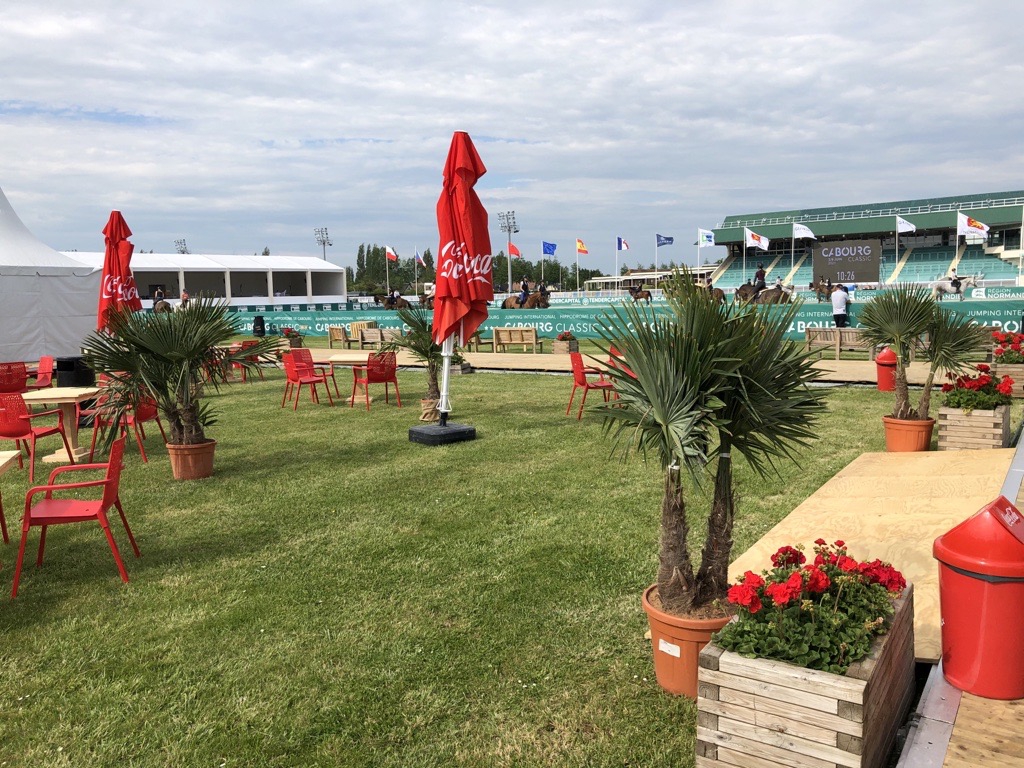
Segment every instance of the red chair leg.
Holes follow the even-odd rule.
[[[29,527],[29,522],[28,513],[26,512],[22,527],[22,533],[16,562],[11,595],[12,599],[16,598],[19,584],[24,555],[26,546]]]
[[[102,512],[99,515],[99,522],[106,537],[119,571],[122,581],[128,584],[129,580],[127,572],[109,526],[109,522]]]
[[[115,504],[131,544],[136,557],[140,557],[141,553],[129,525],[122,507],[119,497],[115,500]]]
[[[400,409],[402,407],[401,405],[400,394],[398,385],[397,380],[395,380],[396,396],[397,405]]]
[[[2,530],[2,535],[4,543],[9,543],[9,537],[2,502],[2,494],[0,494],[0,530]]]
[[[155,416],[155,420],[160,431],[165,445],[166,445],[168,441],[162,422],[159,417],[159,415]]]
[[[45,546],[46,534],[48,526],[41,526],[40,540],[37,555],[36,566],[38,567],[42,565]]]
[[[148,463],[148,458],[145,451],[142,437],[144,436],[144,432],[141,432],[141,426],[137,423],[133,423],[133,427],[137,444],[139,448],[142,459],[144,463]]]
[[[583,410],[588,392],[588,388],[583,387],[583,394],[580,405],[577,418],[579,420],[581,420]]]
[[[574,381],[573,387],[568,405],[566,410],[565,415],[569,415],[570,413],[577,386]]]

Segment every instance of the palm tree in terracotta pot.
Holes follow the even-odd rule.
[[[181,462],[190,463],[194,455],[209,452],[209,462],[202,460],[212,474],[212,452],[216,442],[207,438],[205,428],[215,423],[216,417],[205,395],[211,387],[216,390],[231,366],[253,370],[260,360],[271,360],[277,339],[267,338],[243,349],[232,350],[228,346],[237,332],[225,304],[211,297],[198,297],[190,301],[188,306],[171,313],[132,312],[124,308],[112,313],[109,322],[110,333],[99,331],[91,333],[83,344],[87,365],[106,377],[106,415],[115,425],[106,438],[111,441],[129,411],[143,401],[154,401],[169,429],[168,450],[176,479],[184,479]]]
[[[927,287],[914,284],[901,284],[890,290],[882,291],[857,312],[858,325],[864,338],[874,346],[888,346],[896,358],[894,377],[894,407],[891,415],[885,418],[888,450],[928,450],[934,421],[930,416],[931,397],[936,376],[940,368],[957,375],[968,368],[970,357],[986,348],[990,338],[989,331],[977,325],[966,315],[942,308]],[[907,371],[912,349],[930,364],[916,406],[911,401]],[[896,442],[899,434],[909,435],[919,433],[916,438],[902,447]]]
[[[657,581],[644,595],[652,630],[658,683],[672,692],[696,695],[696,656],[711,635],[729,619],[720,608],[712,621],[702,620],[724,602],[728,588],[733,525],[737,510],[733,478],[733,461],[739,453],[760,476],[772,474],[778,461],[793,459],[795,449],[815,439],[814,422],[823,409],[822,392],[807,388],[813,377],[813,362],[801,346],[784,338],[800,304],[761,307],[734,303],[720,304],[685,272],[674,277],[671,292],[666,291],[670,312],[655,314],[645,306],[628,304],[607,312],[600,332],[609,349],[615,347],[623,365],[610,370],[619,398],[603,407],[606,430],[623,456],[636,451],[659,462],[664,472]],[[687,485],[700,482],[707,473],[713,474],[713,489],[699,565],[691,555],[689,543],[690,521],[685,499]],[[660,624],[667,615],[669,624],[684,624],[679,636]],[[695,630],[684,617],[698,617]]]

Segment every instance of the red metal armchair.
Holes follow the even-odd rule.
[[[111,531],[107,515],[112,507],[116,508],[126,531],[136,558],[141,554],[124,513],[119,497],[119,486],[126,435],[114,441],[108,463],[101,464],[84,464],[58,468],[51,473],[47,485],[30,488],[27,493],[23,518],[20,544],[13,578],[12,599],[16,597],[18,589],[28,534],[31,527],[41,527],[38,553],[36,563],[37,567],[42,565],[47,528],[52,525],[84,522],[96,520],[102,529],[109,545],[123,582],[130,581]],[[104,479],[84,482],[56,483],[57,476],[73,471],[105,469]],[[72,499],[54,498],[54,493],[72,489],[81,489],[101,486],[103,490],[101,499]],[[33,505],[32,500],[41,493],[46,495]]]
[[[133,431],[143,462],[148,464],[148,459],[143,442],[146,437],[143,424],[147,422],[155,421],[161,433],[164,443],[167,444],[167,437],[159,416],[159,412],[155,401],[148,397],[124,415],[121,426],[122,431],[125,435],[129,426]],[[108,399],[104,396],[98,399],[95,408],[88,411],[81,411],[79,415],[90,415],[93,419],[93,432],[90,446],[89,461],[93,461],[99,430],[113,425],[113,418],[106,406]]]
[[[570,358],[573,374],[573,387],[565,415],[569,415],[577,389],[583,388],[583,393],[578,410],[577,419],[581,419],[586,398],[589,390],[595,389],[603,392],[605,403],[609,398],[609,393],[615,391],[613,382],[606,380],[602,372],[595,368],[584,366],[581,353],[570,353]],[[588,380],[587,374],[597,374],[599,377],[597,381]]]
[[[55,360],[53,356],[42,356],[39,361],[39,365],[35,374],[35,380],[31,383],[26,385],[27,389],[34,390],[49,388],[52,384]]]
[[[286,376],[286,385],[281,407],[294,395],[295,401],[293,409],[296,411],[302,386],[309,386],[312,402],[319,403],[317,385],[323,382],[331,407],[334,403],[324,375],[317,374],[312,367],[301,363],[294,356],[292,351],[287,351],[281,354]]]
[[[72,465],[74,458],[65,431],[62,413],[58,410],[43,411],[35,414],[31,414],[21,394],[3,393],[0,396],[0,439],[13,439],[20,452],[22,442],[27,443],[29,451],[30,466],[29,471],[29,481],[33,483],[34,475],[35,446],[37,438],[60,434]],[[32,427],[31,419],[57,414],[58,420],[56,425]],[[19,468],[24,466],[19,452]]]
[[[10,362],[6,363],[0,363],[0,393],[23,393],[28,391],[27,384],[28,375],[27,371],[27,367],[24,362]]]
[[[397,377],[397,368],[396,353],[392,351],[369,355],[366,366],[353,366],[353,387],[349,406],[353,408],[358,385],[363,385],[367,410],[371,409],[368,391],[369,384],[381,383],[385,385],[385,400],[389,403],[388,384],[393,383],[395,387],[397,404],[400,409],[401,403]]]
[[[312,370],[314,375],[322,375],[326,389],[326,379],[330,377],[334,385],[336,395],[340,397],[340,392],[337,385],[333,367],[329,362],[320,363],[314,362],[311,350],[303,347],[293,349],[292,352],[293,359],[295,359]]]
[[[255,364],[255,370],[261,380],[265,380],[264,374],[262,368],[258,365],[260,360],[258,355],[245,355],[246,362],[250,364]],[[231,366],[233,370],[239,370],[241,373],[241,379],[244,384],[247,380],[247,370],[245,365],[237,361],[232,361]],[[258,346],[260,342],[257,340],[247,340],[241,342],[240,349],[243,352],[248,349]]]

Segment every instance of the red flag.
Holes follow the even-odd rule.
[[[520,251],[516,245],[512,243],[509,243],[509,252],[511,256],[516,257],[521,257],[522,255]]]
[[[115,210],[111,212],[109,219],[103,230],[105,237],[105,254],[101,280],[101,285],[97,316],[97,328],[101,330],[106,327],[108,314],[116,307],[125,305],[134,311],[142,310],[142,305],[136,284],[130,268],[130,261],[135,246],[126,239],[132,234],[120,212]]]
[[[458,342],[461,346],[487,317],[488,302],[493,300],[492,259],[487,213],[473,188],[477,180],[486,173],[486,169],[468,134],[464,132],[454,132],[445,166],[442,192],[436,206],[439,234],[439,253],[433,321],[434,340],[439,343],[454,333],[458,333]]]
[[[397,262],[399,259],[398,255],[395,251],[391,246],[386,246],[386,258],[390,261]]]

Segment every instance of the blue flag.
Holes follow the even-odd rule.
[[[545,242],[542,242],[543,250],[543,255],[555,255],[557,244]]]
[[[666,245],[672,245],[674,241],[674,237],[669,237],[656,234],[656,247],[660,247]]]

